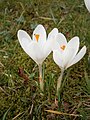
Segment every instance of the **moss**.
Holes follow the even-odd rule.
[[[56,26],[67,38],[69,40],[74,36],[79,36],[81,41],[81,47],[86,44],[87,46],[87,54],[80,62],[68,69],[65,73],[64,79],[66,80],[63,90],[62,94],[61,111],[64,112],[79,114],[83,115],[83,119],[89,119],[89,113],[88,109],[89,109],[88,103],[90,103],[89,98],[90,96],[86,88],[86,83],[85,72],[89,73],[88,62],[89,51],[90,27],[90,16],[85,7],[83,1],[79,0],[74,1],[70,0],[45,0],[47,1],[39,0],[22,0],[18,1],[12,0],[8,0],[8,2],[6,0],[0,1],[0,56],[0,111],[0,119],[5,115],[6,111],[10,108],[6,116],[6,120],[11,120],[15,117],[17,118],[14,120],[29,120],[33,119],[38,120],[60,120],[65,119],[69,120],[76,119],[78,120],[82,118],[75,117],[55,115],[44,111],[46,109],[58,110],[54,103],[56,88],[56,83],[60,73],[60,70],[57,65],[53,62],[52,58],[52,54],[44,61],[44,65],[45,85],[46,86],[45,91],[45,95],[43,96],[40,95],[40,91],[37,84],[38,82],[38,68],[34,61],[27,55],[25,53],[22,49],[17,39],[17,29],[24,29],[31,35],[35,27],[39,24],[43,24],[47,30],[47,34]],[[23,70],[23,74],[27,76],[27,82],[25,77],[21,76],[18,71],[20,68]]]

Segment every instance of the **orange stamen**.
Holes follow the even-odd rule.
[[[63,44],[60,48],[63,50],[64,50],[66,46],[64,45]]]
[[[35,34],[36,41],[38,42],[39,36],[39,34]]]

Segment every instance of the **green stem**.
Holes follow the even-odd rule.
[[[64,72],[64,69],[61,69],[61,74],[58,79],[57,84],[57,97],[60,93],[61,84]]]
[[[43,93],[44,90],[44,82],[42,76],[42,64],[39,64],[39,76],[40,88]]]

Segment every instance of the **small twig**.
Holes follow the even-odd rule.
[[[76,107],[75,105],[72,109],[71,107],[69,114],[70,112],[71,114]]]
[[[89,106],[90,102],[89,104],[85,103],[83,103],[85,106],[90,107],[90,104]]]
[[[32,104],[30,111],[30,116],[32,113],[34,105]]]
[[[44,111],[48,112],[60,115],[64,115],[75,116],[79,116],[77,117],[81,116],[82,118],[82,115],[74,114],[70,114],[61,112],[50,110],[46,110]]]
[[[77,113],[76,112],[79,107],[80,109],[80,107],[82,104],[82,102],[80,102],[77,107],[77,109],[76,108],[73,113]],[[78,117],[76,115],[75,118],[72,120],[74,120]]]
[[[1,62],[0,60],[0,64],[3,68],[4,66]]]
[[[22,113],[20,113],[13,118],[12,120],[14,120],[20,116],[20,115],[24,113],[23,111]]]
[[[44,17],[42,16],[38,18],[46,20],[52,20],[53,22],[53,19],[48,17]]]
[[[0,90],[6,94],[6,95],[11,96],[7,93],[6,92],[2,87],[1,87],[0,86]]]

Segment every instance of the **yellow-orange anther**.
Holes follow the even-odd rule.
[[[66,46],[64,45],[63,44],[60,48],[63,50],[64,50]]]
[[[39,36],[39,34],[35,34],[36,41],[38,42]]]

